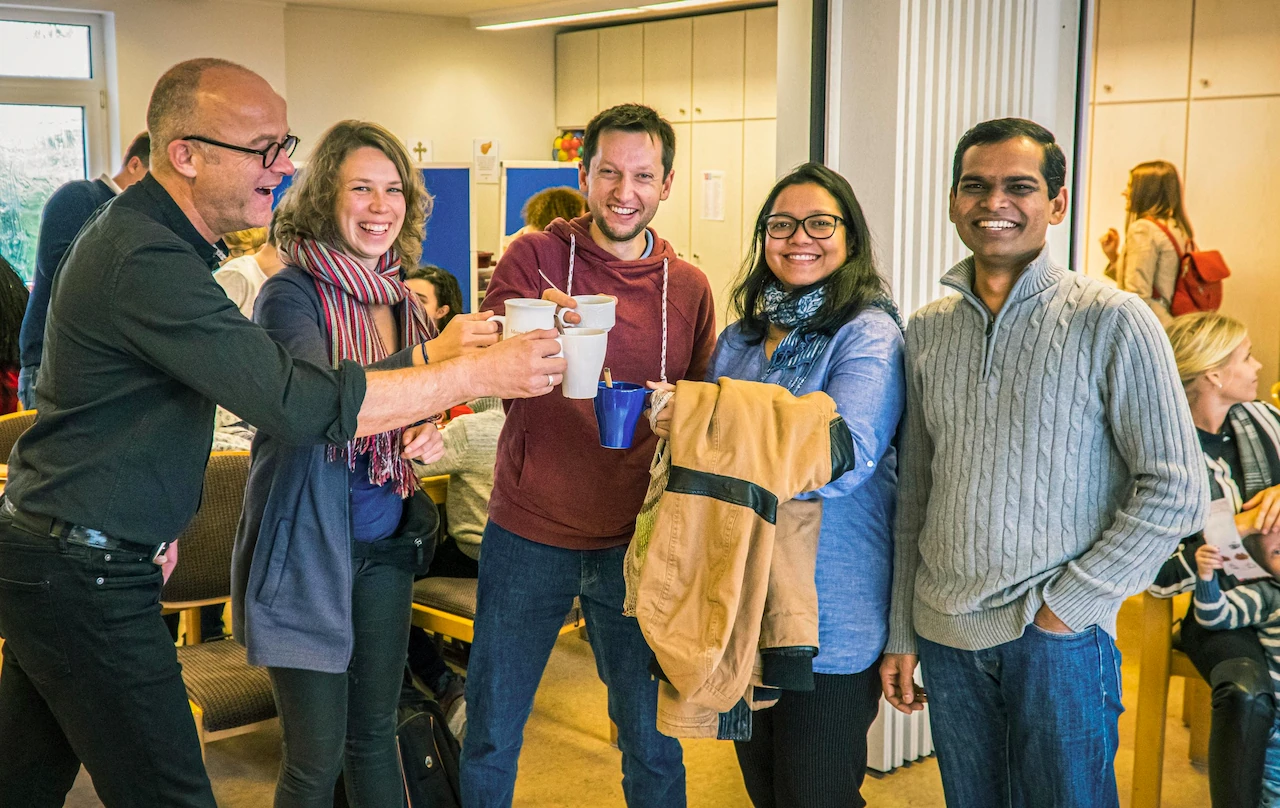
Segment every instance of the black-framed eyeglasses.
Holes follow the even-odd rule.
[[[770,238],[779,239],[790,238],[796,231],[797,227],[802,226],[805,232],[812,238],[819,240],[824,240],[831,237],[835,232],[837,227],[845,221],[840,217],[830,214],[814,214],[799,220],[787,214],[774,214],[765,218],[763,226],[764,231]]]
[[[291,157],[299,142],[299,138],[291,134],[285,137],[284,141],[277,143],[272,143],[262,149],[255,149],[231,144],[198,135],[187,135],[180,139],[194,141],[243,153],[259,155],[262,159],[264,168],[270,168],[282,153],[287,157]]]

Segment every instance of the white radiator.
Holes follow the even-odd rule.
[[[868,733],[868,767],[881,772],[888,772],[906,763],[929,756],[933,751],[928,705],[922,710],[906,715],[895,709],[882,697],[879,704],[879,712]],[[918,685],[920,680],[918,668],[916,680]]]

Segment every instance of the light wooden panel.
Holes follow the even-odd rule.
[[[1168,160],[1182,173],[1186,131],[1187,101],[1094,105],[1091,161],[1087,199],[1075,202],[1086,207],[1086,238],[1083,246],[1084,270],[1091,276],[1102,277],[1107,261],[1098,241],[1108,228],[1114,228],[1124,237],[1126,212],[1123,192],[1127,186],[1129,171],[1140,162],[1159,159]],[[1193,199],[1189,204],[1189,214],[1194,220],[1196,207]]]
[[[1186,98],[1188,90],[1188,72],[1191,48],[1192,0],[1101,0],[1098,4],[1094,101],[1103,102]]]
[[[743,121],[695,123],[692,130],[693,151],[692,167],[694,178],[691,206],[691,261],[705,272],[710,282],[717,305],[717,322],[724,322],[728,289],[737,273],[742,259],[742,207]],[[704,188],[703,172],[710,170],[724,172],[724,220],[703,219]]]
[[[692,147],[690,133],[691,123],[673,123],[673,127],[676,137],[676,149],[673,163],[674,177],[670,194],[667,200],[661,203],[651,225],[658,234],[672,244],[679,257],[690,261],[690,216],[692,192],[695,183],[691,173]]]
[[[642,103],[644,96],[644,26],[638,24],[600,29],[599,34],[599,58],[598,63],[599,109],[603,110],[619,104],[630,103]]]
[[[1280,230],[1274,223],[1276,211],[1280,211],[1280,161],[1275,158],[1276,143],[1280,143],[1280,96],[1263,98],[1192,101],[1189,127],[1186,184],[1188,211],[1199,247],[1220,250],[1233,273],[1226,282],[1223,312],[1241,320],[1249,329],[1255,355],[1263,363],[1258,394],[1263,398],[1280,373]]]
[[[1196,0],[1191,92],[1194,97],[1206,98],[1239,95],[1280,93],[1280,0]]]
[[[644,24],[644,103],[654,108],[665,118],[673,123],[690,121],[692,106],[692,41],[693,24],[691,19],[685,18]]]
[[[777,7],[748,10],[745,14],[745,52],[744,117],[749,119],[760,118],[777,118],[776,84],[777,80]]]
[[[743,118],[745,25],[745,14],[740,12],[693,17],[692,91],[693,95],[693,121],[733,120]]]
[[[556,125],[562,128],[582,128],[599,110],[596,73],[598,66],[598,35],[596,30],[589,30],[556,35]]]

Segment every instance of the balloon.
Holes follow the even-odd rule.
[[[560,149],[557,153],[557,159],[562,162],[566,162],[570,159],[569,154],[564,149]]]

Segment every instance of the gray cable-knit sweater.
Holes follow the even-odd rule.
[[[1053,265],[1045,248],[1017,279],[1006,303],[995,318],[973,290],[973,257],[960,261],[941,281],[959,293],[927,305],[912,317],[907,334],[907,406],[902,442],[889,653],[916,653],[916,635],[952,647],[977,650],[1017,639],[1044,603],[1075,632],[1097,624],[1114,636],[1116,615],[1123,599],[1147,586],[1180,539],[1200,529],[1207,511],[1207,489],[1197,437],[1169,344],[1155,316],[1140,298]]]

